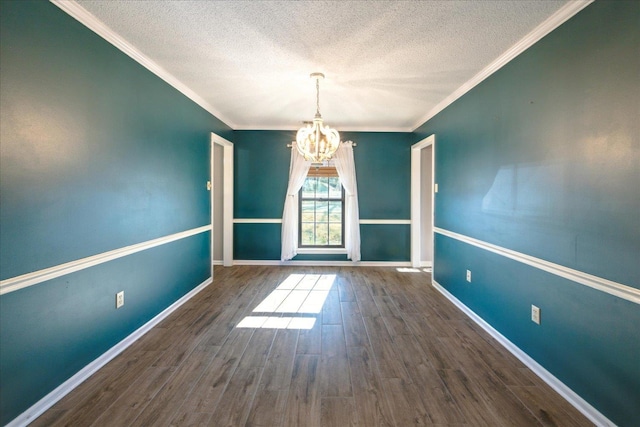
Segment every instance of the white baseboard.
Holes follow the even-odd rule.
[[[533,359],[494,328],[459,300],[442,286],[434,280],[432,286],[437,290],[481,327],[530,369],[540,378],[583,414],[597,426],[615,427],[615,424],[606,417]]]
[[[212,282],[212,278],[210,277],[186,294],[142,326],[107,351],[37,402],[28,409],[5,426],[6,427],[21,427],[26,426],[33,421],[101,368],[122,352],[156,325],[166,318],[178,308],[202,290]]]
[[[271,260],[234,260],[232,265],[262,265],[285,266],[330,266],[339,267],[343,266],[356,267],[411,267],[411,263],[408,261],[404,262],[400,261],[361,261],[357,262],[347,261],[338,261],[302,260],[287,261]]]

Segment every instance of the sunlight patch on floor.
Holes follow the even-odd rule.
[[[291,274],[282,282],[252,310],[255,315],[245,317],[236,327],[241,328],[262,328],[285,329],[311,329],[316,321],[316,317],[285,316],[287,314],[317,314],[321,312],[325,301],[336,279],[336,274]],[[259,314],[279,314],[283,316],[263,316]]]
[[[421,270],[417,268],[409,268],[403,267],[399,267],[395,269],[399,272],[404,272],[417,273],[421,272]]]
[[[432,267],[420,268],[399,267],[395,268],[398,272],[405,273],[417,273],[424,272],[431,273],[432,271]]]

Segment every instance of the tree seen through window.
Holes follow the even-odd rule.
[[[299,247],[344,247],[344,191],[335,168],[319,168],[315,169],[312,167],[300,191],[299,198],[299,220],[300,224]]]

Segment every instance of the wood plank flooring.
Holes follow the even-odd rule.
[[[215,269],[215,281],[32,423],[33,426],[326,426],[348,427],[432,425],[443,426],[585,426],[592,424],[433,288],[429,272],[400,272],[393,268],[235,266]]]

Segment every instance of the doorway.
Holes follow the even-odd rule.
[[[434,246],[433,235],[435,199],[434,194],[438,190],[435,181],[435,135],[432,135],[411,146],[411,263],[413,268],[433,267],[434,253]]]
[[[211,242],[211,266],[213,278],[213,265],[233,266],[233,143],[212,132],[211,137],[211,220],[212,227]]]

